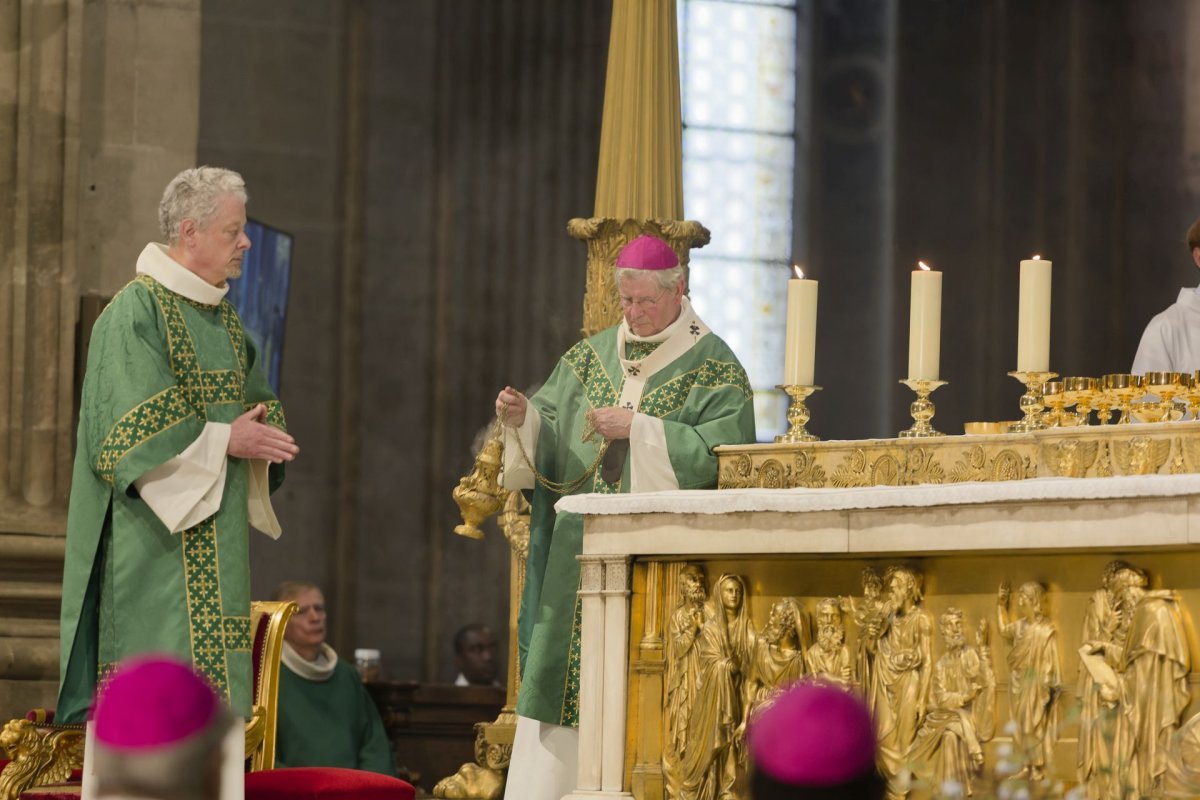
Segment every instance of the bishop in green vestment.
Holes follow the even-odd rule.
[[[557,799],[574,788],[575,740],[571,734],[545,727],[577,728],[580,655],[579,555],[582,549],[582,520],[578,515],[553,511],[561,493],[607,493],[714,488],[718,463],[713,447],[755,441],[752,394],[746,373],[731,349],[703,323],[688,301],[676,255],[662,239],[642,235],[628,244],[617,258],[617,285],[625,321],[578,343],[563,356],[542,388],[528,400],[508,386],[497,396],[497,412],[506,423],[504,483],[508,489],[533,488],[531,531],[525,584],[519,616],[520,690],[517,705],[519,721],[506,797],[526,800]],[[611,442],[604,468],[575,482],[595,462],[601,439]],[[572,485],[554,490],[535,478],[530,459],[543,479]],[[551,759],[542,760],[530,751],[551,752]]]
[[[148,244],[137,261],[137,277],[116,295],[94,325],[83,388],[68,524],[61,619],[59,722],[82,722],[97,684],[120,660],[145,652],[173,653],[191,662],[241,715],[249,716],[251,697],[251,651],[248,524],[276,538],[280,532],[268,495],[283,481],[283,465],[299,451],[285,429],[283,410],[260,369],[257,350],[224,296],[250,244],[244,233],[246,193],[240,176],[227,170],[205,167],[184,171],[167,186],[159,216],[170,245]]]

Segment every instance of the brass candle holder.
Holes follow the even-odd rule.
[[[782,390],[789,396],[790,400],[787,416],[789,427],[787,432],[775,437],[776,443],[798,443],[819,441],[819,438],[806,430],[806,425],[811,416],[805,401],[807,397],[817,391],[821,391],[821,386],[791,385],[780,385],[776,387]]]
[[[939,437],[945,435],[933,428],[931,421],[936,411],[935,406],[928,396],[934,391],[948,382],[938,380],[928,380],[904,379],[899,382],[917,394],[917,399],[910,405],[910,413],[914,421],[913,426],[898,433],[898,438],[914,438]]]
[[[1055,372],[1023,371],[1018,370],[1007,374],[1022,382],[1026,387],[1026,391],[1020,399],[1020,408],[1024,415],[1023,419],[1013,424],[1010,429],[1011,432],[1030,432],[1044,429],[1045,425],[1041,413],[1044,408],[1043,386],[1049,380],[1058,376]]]
[[[1091,377],[1068,377],[1063,379],[1064,388],[1067,399],[1066,406],[1075,408],[1074,415],[1074,425],[1089,425],[1092,407],[1098,396],[1098,384],[1096,379]]]
[[[1073,415],[1068,415],[1065,411],[1067,400],[1063,381],[1056,380],[1045,382],[1043,389],[1044,404],[1049,409],[1043,413],[1043,421],[1046,427],[1066,427],[1074,424]]]
[[[1120,412],[1116,424],[1130,424],[1130,405],[1133,399],[1144,394],[1142,376],[1130,374],[1107,374],[1102,377],[1102,383],[1105,393],[1112,399],[1114,407]]]

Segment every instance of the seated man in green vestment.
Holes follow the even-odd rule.
[[[94,325],[83,386],[68,522],[61,614],[61,656],[57,722],[83,722],[96,686],[120,660],[147,652],[175,654],[193,665],[243,718],[250,713],[252,679],[248,526],[252,525],[275,538],[280,532],[269,495],[283,480],[283,467],[299,450],[286,431],[282,406],[266,382],[255,343],[245,334],[236,311],[224,298],[250,244],[245,232],[247,194],[241,175],[225,169],[202,167],[183,171],[165,188],[158,219],[167,244],[148,243],[137,260],[136,277],[115,296]]]
[[[576,777],[580,640],[579,565],[576,559],[582,548],[582,520],[578,515],[554,512],[554,504],[562,494],[637,492],[715,487],[718,463],[713,447],[755,441],[752,394],[745,371],[729,347],[707,328],[688,302],[678,256],[662,239],[642,235],[626,245],[616,259],[616,281],[624,322],[577,343],[562,357],[544,386],[530,399],[508,386],[496,398],[496,412],[505,425],[504,484],[509,489],[533,489],[531,531],[518,634],[521,683],[517,705],[518,724],[506,789],[507,800],[557,800],[574,789]],[[597,470],[600,442],[608,442],[603,468]]]
[[[280,675],[276,748],[276,767],[336,767],[365,770],[395,776],[394,759],[379,713],[354,667],[342,660],[326,642],[326,616],[324,595],[316,584],[286,581],[276,589],[273,599],[279,601],[293,600],[299,608],[286,627]]]

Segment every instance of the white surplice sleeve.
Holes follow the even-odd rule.
[[[179,533],[200,523],[218,511],[222,500],[227,469],[227,455],[231,424],[207,422],[199,437],[180,454],[141,475],[133,482],[141,497],[170,532]]]
[[[213,515],[221,508],[228,465],[227,453],[231,424],[208,422],[198,438],[180,454],[139,477],[133,482],[141,497],[155,514],[172,533],[179,533],[196,525]],[[268,475],[269,462],[263,459],[249,460],[248,517],[250,525],[275,539],[282,533],[270,500]]]
[[[251,526],[274,539],[278,539],[282,532],[270,499],[269,476],[270,463],[264,459],[251,459],[249,464],[248,507],[248,521]]]
[[[537,445],[541,424],[541,416],[532,403],[528,404],[524,422],[519,428],[503,425],[503,463],[501,479],[501,485],[508,490],[532,489],[535,485],[535,477],[521,452],[521,446],[531,459],[536,459]]]
[[[1138,375],[1155,371],[1173,371],[1172,362],[1171,329],[1166,319],[1160,314],[1151,320],[1144,331],[1131,368],[1131,372]]]
[[[679,489],[678,480],[669,457],[664,425],[662,419],[641,413],[635,413],[631,424],[630,437],[630,493],[636,493]]]

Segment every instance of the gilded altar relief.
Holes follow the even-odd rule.
[[[820,580],[779,565],[714,563],[678,565],[662,607],[663,666],[661,700],[661,788],[634,796],[688,800],[745,800],[745,728],[790,685],[800,680],[820,680],[861,696],[872,710],[879,736],[878,768],[889,778],[889,797],[994,797],[1001,786],[1022,787],[1033,796],[1055,796],[1077,786],[1080,798],[1200,797],[1200,704],[1193,706],[1190,677],[1195,639],[1182,597],[1200,597],[1200,580],[1181,592],[1159,585],[1151,571],[1123,560],[1006,555],[957,564],[937,559],[933,576],[911,563],[819,561]],[[1161,566],[1182,559],[1174,574],[1200,574],[1200,554],[1148,556]],[[830,591],[838,581],[849,591]]]
[[[1200,473],[1200,421],[1171,423],[1053,428],[1032,433],[812,442],[723,446],[718,448],[718,488],[847,488],[1025,480],[1041,476],[1082,478],[1153,474]]]

